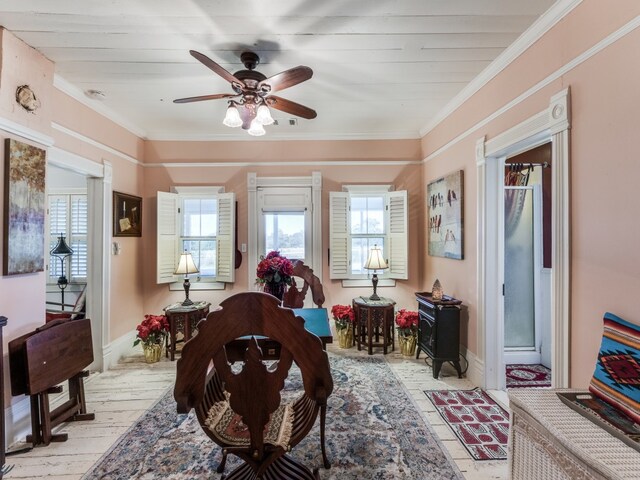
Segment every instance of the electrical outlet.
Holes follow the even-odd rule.
[[[247,251],[247,247],[246,243],[242,243],[241,246],[241,251],[242,253],[246,253]]]

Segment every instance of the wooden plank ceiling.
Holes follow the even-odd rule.
[[[227,105],[224,99],[181,105],[171,103],[174,98],[232,92],[229,84],[189,55],[190,48],[202,52],[231,72],[244,68],[239,60],[240,52],[252,50],[261,56],[257,70],[268,76],[302,64],[314,70],[314,78],[277,94],[318,111],[316,120],[299,119],[296,126],[289,126],[290,115],[276,111],[272,112],[280,125],[267,127],[267,136],[274,138],[348,139],[353,138],[418,138],[420,129],[543,13],[554,1],[548,0],[318,0],[238,1],[216,0],[3,0],[0,4],[0,24],[56,63],[56,74],[82,91],[99,90],[105,94],[102,104],[152,139],[249,139],[246,132],[221,125]]]

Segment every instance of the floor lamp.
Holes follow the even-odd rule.
[[[61,310],[64,310],[64,293],[68,285],[68,281],[64,273],[65,259],[73,254],[73,250],[69,247],[65,241],[65,237],[60,233],[56,246],[50,251],[51,255],[59,259],[61,264],[61,274],[57,281],[57,285],[61,292]]]

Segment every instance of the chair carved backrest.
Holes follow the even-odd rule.
[[[258,477],[274,462],[302,439],[313,426],[320,406],[325,405],[333,386],[327,355],[319,338],[304,329],[304,319],[295,316],[290,309],[282,308],[275,297],[261,292],[245,292],[230,297],[198,324],[198,335],[185,344],[177,366],[177,375],[174,393],[179,412],[185,413],[194,407],[199,421],[207,435],[224,448],[242,458]],[[301,399],[294,402],[304,407],[304,422],[297,424],[286,447],[265,442],[265,427],[273,414],[281,405],[281,391],[290,368],[294,361],[300,369],[304,391]],[[206,427],[211,422],[212,412],[226,401],[236,415],[240,416],[249,433],[248,445],[226,442]],[[280,358],[267,365],[254,335],[267,337],[281,344]],[[245,338],[242,370],[232,366],[229,359],[235,356],[229,349],[238,344],[239,337]],[[211,361],[214,366],[208,371]]]
[[[290,308],[302,308],[304,305],[304,300],[309,289],[311,290],[313,302],[318,308],[322,308],[325,298],[322,285],[320,279],[314,274],[312,269],[299,260],[293,261],[293,272],[294,276],[304,279],[302,289],[298,290],[294,277],[292,284],[284,296],[283,301],[283,305]]]

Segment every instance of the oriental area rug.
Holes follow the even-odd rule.
[[[516,364],[506,365],[506,388],[551,388],[551,369],[539,364],[533,365]]]
[[[501,407],[483,390],[477,388],[473,390],[429,390],[424,392],[434,405],[439,413],[470,454],[474,460],[502,460],[507,458],[507,445],[509,425],[509,417],[507,412]]]
[[[348,357],[329,354],[335,390],[329,398],[326,428],[327,452],[332,465],[329,470],[323,469],[320,445],[319,420],[306,438],[292,450],[291,455],[312,469],[319,468],[321,479],[352,480],[422,480],[462,479],[462,475],[444,451],[435,434],[427,424],[400,382],[383,359],[368,357]],[[126,432],[105,456],[104,455],[82,479],[173,479],[177,480],[221,478],[215,471],[221,459],[221,449],[204,434],[193,413],[179,416],[170,390]],[[300,384],[299,376],[292,369],[286,388],[293,388]],[[224,473],[229,473],[240,461],[231,454]]]

